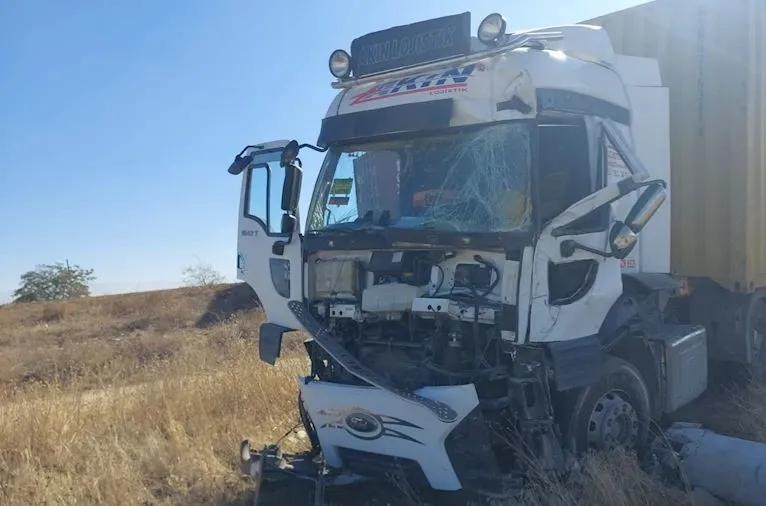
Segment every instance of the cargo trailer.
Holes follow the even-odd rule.
[[[658,61],[661,83],[669,93],[669,230],[664,231],[670,239],[669,272],[686,280],[691,292],[683,305],[684,320],[702,323],[707,327],[711,358],[761,367],[760,351],[763,331],[756,322],[761,318],[766,276],[766,3],[762,0],[657,0],[588,20],[582,24],[601,26],[607,31],[615,51],[619,54],[652,59]],[[651,248],[658,243],[645,237],[644,248]]]

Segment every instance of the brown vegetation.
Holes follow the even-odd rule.
[[[298,422],[295,410],[296,376],[305,372],[306,362],[299,353],[300,335],[289,340],[287,356],[274,369],[258,361],[257,331],[262,315],[231,293],[222,303],[210,304],[222,286],[91,298],[77,301],[0,306],[0,504],[97,504],[101,505],[160,504],[245,504],[250,484],[237,472],[237,444],[244,437],[258,444],[272,441]],[[684,497],[644,477],[631,459],[616,455],[590,460],[582,479],[565,488],[548,485],[527,495],[526,505],[550,504],[554,495],[564,504],[607,504],[611,505],[684,504]],[[755,390],[726,401],[726,415],[715,421],[716,428],[766,441],[766,393]],[[218,314],[209,314],[210,307],[217,307]]]

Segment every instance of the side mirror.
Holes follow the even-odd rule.
[[[302,181],[302,170],[300,160],[296,158],[285,166],[285,176],[281,201],[281,209],[286,212],[292,214],[296,211],[299,203],[300,193]]]
[[[228,168],[228,172],[233,175],[237,175],[241,173],[246,167],[252,163],[253,159],[252,155],[240,156],[242,155],[237,155],[234,160]]]
[[[617,221],[614,224],[610,232],[610,247],[612,252],[612,256],[619,259],[624,259],[631,253],[638,241],[638,236],[632,229],[623,222]]]
[[[280,166],[285,167],[289,165],[297,158],[300,148],[299,144],[296,140],[292,140],[286,145],[281,154],[280,159]]]
[[[665,189],[665,185],[660,183],[654,183],[649,185],[639,197],[625,219],[625,223],[630,230],[636,234],[640,232],[646,225],[666,199],[667,194]]]

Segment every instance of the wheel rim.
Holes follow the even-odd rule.
[[[763,335],[756,329],[752,329],[751,339],[753,350],[753,354],[757,361],[759,359],[762,357]]]
[[[766,337],[758,328],[764,328],[763,321],[766,317],[766,299],[760,298],[753,307],[750,318],[749,327],[750,332],[749,337],[751,350],[752,364],[752,370],[757,380],[763,380],[766,375]]]
[[[755,311],[754,311],[756,315],[754,319],[754,324],[752,325],[751,336],[751,341],[755,358],[756,357],[761,357],[763,350],[764,338],[763,334],[758,330],[762,321],[766,315],[766,301],[762,299],[758,301]]]
[[[639,421],[638,414],[632,404],[628,401],[626,393],[616,390],[611,390],[603,395],[595,404],[588,421],[587,439],[589,447],[597,449],[634,448],[639,432]]]

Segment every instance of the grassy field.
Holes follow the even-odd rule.
[[[258,444],[275,440],[296,424],[296,376],[305,372],[305,361],[300,358],[300,335],[287,342],[289,357],[273,369],[258,361],[257,330],[262,317],[258,310],[247,310],[247,298],[239,287],[224,287],[177,290],[92,298],[73,302],[0,306],[0,504],[17,505],[105,505],[246,504],[250,486],[237,469],[237,445],[245,437]],[[564,504],[614,505],[691,504],[681,493],[663,488],[640,473],[631,459],[616,455],[589,460],[584,477],[566,488],[549,485],[530,493],[525,505],[548,504],[556,495]],[[749,391],[704,399],[719,416],[706,420],[716,429],[766,442],[766,394],[755,386]],[[298,448],[302,443],[296,440],[287,444]]]

